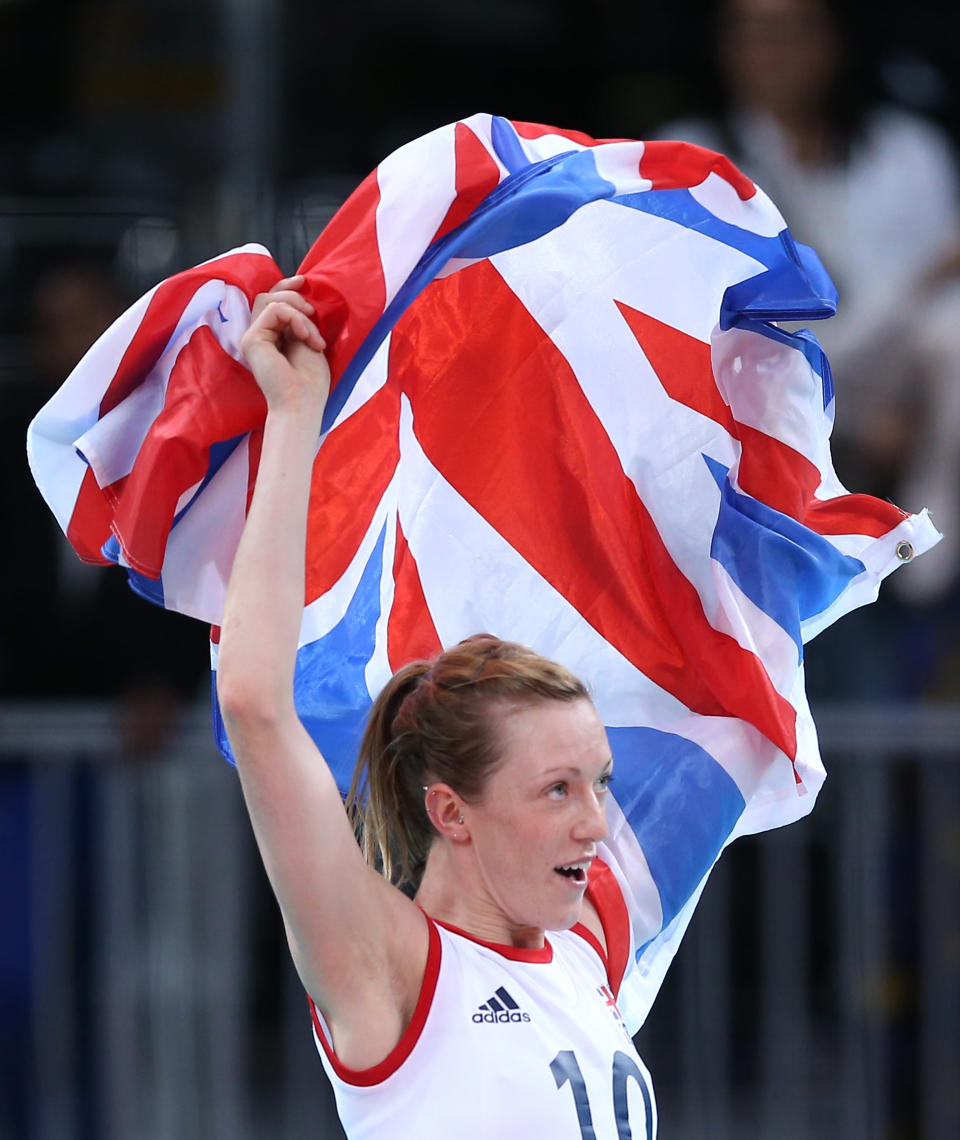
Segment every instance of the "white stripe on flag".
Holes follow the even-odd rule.
[[[381,534],[393,511],[392,502],[395,493],[391,482],[377,507],[361,543],[345,572],[329,590],[315,599],[305,607],[300,630],[298,646],[302,647],[323,637],[331,631],[344,616],[356,592],[357,587]]]
[[[74,451],[75,442],[97,422],[100,403],[112,380],[156,290],[154,288],[122,314],[91,347],[64,383],[38,413],[30,426],[27,443],[28,460],[36,482],[64,533],[68,529],[88,464]]]
[[[655,936],[662,926],[663,918],[661,900],[641,846],[615,798],[612,794],[607,800],[606,816],[609,832],[607,840],[598,845],[598,856],[611,867],[622,888],[627,888],[634,946],[642,945]]]
[[[390,666],[388,635],[389,618],[393,607],[395,592],[395,581],[393,571],[397,539],[397,516],[396,489],[401,477],[402,458],[384,497],[389,507],[386,517],[382,563],[379,586],[380,596],[380,612],[375,625],[373,654],[365,667],[364,675],[368,691],[374,698],[388,682],[394,671]]]
[[[786,228],[786,223],[779,211],[766,194],[758,187],[755,195],[746,201],[742,200],[734,187],[718,174],[711,172],[700,186],[690,187],[690,194],[697,202],[722,221],[765,237],[775,237]]]
[[[644,192],[652,188],[652,183],[649,179],[640,177],[640,164],[645,148],[643,142],[624,142],[609,144],[591,151],[598,174],[615,186],[618,194]]]
[[[384,339],[354,385],[335,421],[333,427],[338,427],[369,400],[387,382],[390,347],[392,336],[392,331]]]
[[[715,629],[732,637],[741,647],[757,656],[764,664],[765,669],[776,691],[790,702],[795,686],[800,654],[800,649],[789,634],[745,594],[718,561],[710,559],[711,580],[714,586],[715,607],[706,611],[707,619]]]
[[[882,579],[907,560],[924,553],[937,543],[942,537],[934,525],[928,511],[924,510],[908,517],[892,530],[878,538],[858,535],[830,536],[831,543],[840,550],[857,558],[865,564],[865,572],[852,580],[833,605],[803,624],[802,637],[806,643],[844,614],[876,599]],[[904,559],[897,555],[902,543],[908,543],[910,550]]]
[[[735,329],[724,331],[717,329],[711,343],[715,379],[720,393],[738,421],[788,445],[820,468],[829,461],[828,437],[830,424],[823,415],[823,382],[801,352],[761,334],[747,330]],[[785,409],[790,409],[792,414],[784,415]]]
[[[516,133],[517,141],[530,162],[537,162],[569,151],[581,151],[585,149],[584,145],[562,135],[553,133],[546,133],[533,138],[525,138]],[[510,125],[509,130],[515,129]]]
[[[453,144],[455,125],[447,125],[401,147],[381,163],[377,171],[380,198],[376,214],[376,228],[379,251],[386,289],[386,303],[390,303],[430,243],[456,196],[455,148]],[[410,193],[410,186],[417,186],[417,194]]]
[[[234,449],[170,532],[162,565],[162,582],[166,607],[215,625],[220,623],[230,571],[245,521],[249,468],[249,439],[244,437]]]
[[[669,220],[606,201],[584,204],[564,225],[525,245],[495,255],[490,259],[548,334],[552,334],[562,315],[576,318],[585,299],[593,295],[608,302],[616,318],[624,322],[612,301],[617,300],[708,344],[727,283],[760,273],[765,268],[759,261],[698,231]]]

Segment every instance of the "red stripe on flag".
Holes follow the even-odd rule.
[[[308,519],[307,548],[306,605],[327,592],[348,568],[360,545],[399,461],[399,394],[392,386],[384,386],[328,436],[318,454],[314,465]]]
[[[455,135],[456,196],[433,239],[438,240],[469,218],[487,195],[499,184],[501,176],[499,167],[483,143],[472,130],[463,123],[456,123]]]
[[[821,535],[841,535],[854,534],[880,538],[911,516],[890,502],[863,494],[849,494],[824,501],[815,500],[809,504],[805,523]]]
[[[245,506],[245,514],[249,512],[250,506],[252,501],[262,448],[264,429],[263,425],[259,425],[249,433],[247,456],[248,461],[247,484],[247,492]]]
[[[713,380],[710,345],[616,299],[615,304],[640,345],[647,359],[670,397],[683,405],[701,413],[720,425],[732,435],[737,435],[737,428],[731,411]]]
[[[629,953],[631,940],[630,915],[617,879],[606,863],[598,858],[590,867],[588,879],[587,898],[595,907],[604,933],[607,976],[614,996],[619,996],[620,986],[629,964]]]
[[[202,285],[211,280],[222,280],[241,289],[251,301],[256,294],[271,288],[280,277],[280,272],[272,258],[262,254],[244,253],[223,256],[206,264],[179,274],[163,282],[154,293],[138,328],[124,354],[116,373],[100,403],[101,418],[123,401],[142,381],[157,362],[192,297]]]
[[[393,569],[394,585],[394,597],[387,628],[387,651],[391,669],[395,672],[410,661],[433,658],[441,652],[442,646],[429,611],[416,562],[407,542],[398,517]]]
[[[747,201],[756,194],[756,186],[725,156],[691,143],[659,140],[646,142],[640,164],[641,176],[650,180],[654,190],[699,187],[711,173],[716,173],[734,188],[741,200]]]
[[[67,538],[77,554],[84,562],[100,565],[110,565],[110,560],[104,557],[101,552],[103,546],[110,536],[110,528],[113,512],[110,504],[97,483],[92,469],[88,467],[83,476],[66,533]]]
[[[128,564],[150,578],[159,578],[168,535],[181,495],[207,475],[210,445],[242,435],[261,423],[265,415],[265,401],[250,371],[224,351],[208,326],[200,326],[182,350],[170,374],[164,407],[150,428],[120,495],[112,527]]]
[[[386,304],[386,285],[380,259],[376,220],[380,194],[376,170],[366,177],[340,208],[319,236],[297,270],[308,277],[304,294],[315,307],[315,319],[328,344],[327,353],[334,385],[375,323],[382,314]]]
[[[891,503],[863,495],[846,495],[820,501],[814,497],[822,479],[816,466],[797,450],[758,429],[736,421],[715,383],[703,379],[712,376],[711,350],[708,344],[619,301],[615,302],[669,397],[713,420],[743,444],[738,473],[738,485],[747,494],[806,525],[819,534],[860,534],[879,538],[909,516]]]
[[[789,703],[775,691],[759,659],[708,623],[695,589],[677,568],[569,365],[488,262],[480,262],[448,278],[435,281],[397,325],[392,340],[391,369],[409,393],[414,410],[414,430],[427,456],[454,488],[613,645],[649,677],[697,713],[738,716],[753,724],[791,758],[795,751],[795,714]],[[464,347],[478,328],[492,330],[482,350]]]

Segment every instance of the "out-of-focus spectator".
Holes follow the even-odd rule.
[[[932,684],[945,649],[922,615],[955,608],[960,563],[960,381],[960,359],[952,342],[960,317],[960,292],[955,245],[960,229],[960,182],[951,143],[941,130],[923,118],[875,99],[857,63],[850,7],[836,0],[725,0],[718,9],[716,56],[720,97],[711,115],[668,123],[656,132],[663,137],[681,138],[728,153],[778,204],[796,238],[815,247],[839,287],[839,315],[816,328],[833,366],[837,394],[834,454],[839,476],[851,489],[889,497],[909,511],[928,506],[946,537],[922,565],[891,584],[902,599],[920,610],[905,617],[888,604],[865,620],[862,647],[874,665],[865,664],[863,691],[840,684],[838,696],[905,695],[912,685]]]
[[[54,263],[38,275],[25,305],[29,342],[25,375],[0,383],[0,476],[4,490],[0,500],[0,530],[6,537],[8,555],[0,565],[4,606],[0,608],[0,691],[5,699],[120,698],[120,726],[128,752],[139,755],[160,748],[175,725],[177,707],[196,693],[207,673],[206,633],[200,623],[158,610],[131,592],[120,569],[86,566],[78,560],[36,491],[26,463],[24,443],[28,421],[64,379],[91,343],[121,312],[127,301],[107,266],[91,260]]]

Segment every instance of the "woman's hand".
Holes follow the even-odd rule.
[[[305,282],[302,274],[279,281],[268,293],[261,294],[255,299],[252,309],[253,322],[241,340],[241,349],[267,402],[268,410],[285,409],[322,411],[329,393],[330,371],[324,352],[326,344],[313,320],[314,307],[299,293]]]

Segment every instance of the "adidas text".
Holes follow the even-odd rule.
[[[517,1010],[508,1010],[504,1009],[497,1012],[492,1011],[476,1012],[471,1016],[474,1023],[494,1023],[527,1022],[531,1020],[528,1013]]]

